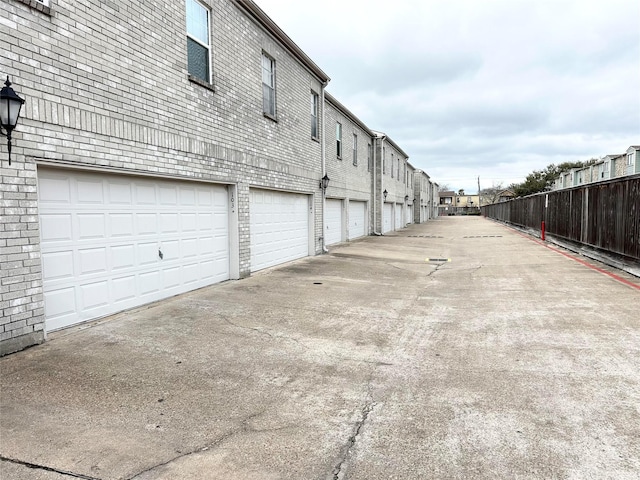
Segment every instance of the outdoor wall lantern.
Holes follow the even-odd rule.
[[[383,194],[385,200],[386,200],[388,193],[386,189],[383,191]]]
[[[18,96],[11,87],[11,83],[8,75],[4,86],[0,91],[0,134],[7,137],[9,164],[11,166],[11,133],[17,124],[21,108],[25,101],[25,100]]]
[[[405,195],[404,199],[406,203],[408,201],[409,197],[408,195]]]
[[[328,187],[330,179],[326,173],[322,178],[320,182],[320,187],[324,193]]]

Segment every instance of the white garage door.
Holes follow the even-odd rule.
[[[342,217],[342,200],[332,199],[326,199],[325,204],[325,245],[330,245],[341,242],[343,238],[342,233],[343,218]]]
[[[405,226],[402,219],[403,218],[402,211],[402,204],[395,203],[395,222],[394,227],[397,231]]]
[[[355,239],[366,235],[366,202],[358,201],[349,201],[349,239]]]
[[[251,270],[255,271],[309,255],[309,200],[307,195],[256,189],[250,189],[250,235],[251,257]]]
[[[406,224],[410,224],[413,223],[413,206],[411,205],[407,205],[406,210]]]
[[[226,187],[193,182],[184,182],[96,173],[47,169],[38,169],[38,188],[46,325],[48,331],[103,316],[221,281],[229,278],[228,200]]]
[[[383,233],[389,232],[393,230],[393,208],[391,203],[384,203],[383,208]]]

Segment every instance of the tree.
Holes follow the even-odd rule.
[[[525,181],[519,184],[514,184],[514,193],[518,196],[525,196],[550,190],[555,180],[563,173],[575,168],[580,168],[588,164],[588,162],[574,161],[576,162],[564,162],[558,165],[552,164],[548,165],[545,169],[534,171],[525,177]]]
[[[449,191],[451,190],[449,185],[448,184],[438,185],[438,191],[441,192],[445,191]]]
[[[501,182],[496,184],[494,183],[489,187],[485,188],[480,191],[480,199],[481,205],[486,205],[496,203],[500,200],[499,199],[500,195],[505,189]]]

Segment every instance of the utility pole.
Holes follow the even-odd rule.
[[[481,199],[480,179],[479,175],[477,179],[478,186],[479,208],[480,208],[482,204]]]

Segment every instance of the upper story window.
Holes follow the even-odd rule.
[[[210,54],[210,41],[209,10],[195,0],[186,0],[187,47],[188,59],[188,73],[194,77],[207,83],[211,83]]]
[[[398,158],[397,161],[397,174],[396,178],[397,178],[399,182],[400,178],[400,158]]]
[[[386,172],[386,164],[385,160],[386,152],[384,145],[382,148],[382,173],[385,174]]]
[[[262,73],[263,95],[263,111],[265,115],[275,118],[276,114],[275,82],[275,60],[264,53],[262,55]]]
[[[632,152],[627,155],[627,166],[631,166],[634,165],[634,153]]]
[[[371,143],[368,143],[367,148],[367,167],[368,171],[371,171],[372,167],[372,147]]]
[[[342,158],[342,126],[338,121],[336,124],[336,154],[338,158]]]
[[[314,140],[318,138],[318,105],[319,99],[318,94],[312,91],[311,94],[311,136]]]
[[[357,152],[358,138],[356,134],[353,134],[353,165],[356,166],[357,166],[358,163],[357,158]]]
[[[36,0],[37,2],[38,3],[39,3],[45,6],[50,6],[50,0]]]
[[[395,154],[391,153],[390,171],[391,178],[395,177],[394,176],[394,155]]]

